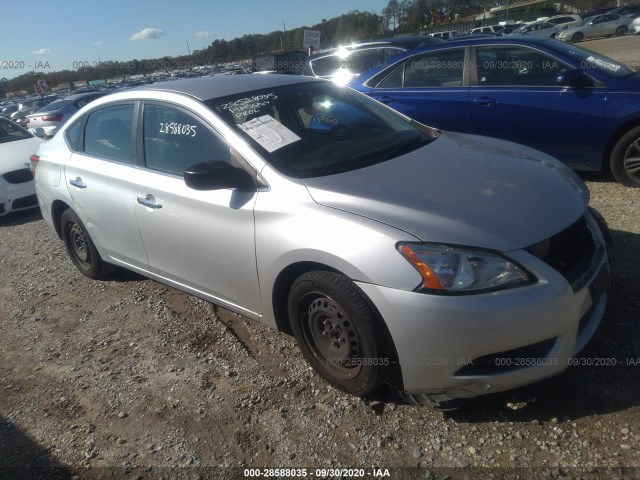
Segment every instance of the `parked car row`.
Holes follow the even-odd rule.
[[[623,35],[627,34],[629,30],[629,26],[633,20],[633,18],[612,13],[605,14],[587,18],[578,24],[557,33],[556,38],[559,40],[576,43],[588,39],[600,37],[609,37],[615,35]]]
[[[582,15],[572,14],[563,14],[545,18],[541,18],[532,22],[521,22],[482,26],[474,28],[462,34],[457,31],[437,32],[429,35],[441,38],[450,39],[475,35],[501,36],[506,35],[530,35],[551,38],[558,38],[564,41],[578,42],[587,39],[617,35],[623,35],[630,31],[635,32],[630,26],[635,18],[640,17],[640,5],[630,5],[598,13]]]

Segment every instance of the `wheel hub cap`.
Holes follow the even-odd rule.
[[[87,262],[89,258],[89,252],[88,250],[85,236],[81,228],[75,223],[70,229],[71,243],[75,254],[78,259],[84,262]]]
[[[326,296],[321,296],[312,300],[304,314],[304,332],[308,344],[313,353],[331,370],[337,375],[345,377],[354,377],[362,366],[354,360],[361,358],[361,341],[357,331],[343,308],[331,298]]]

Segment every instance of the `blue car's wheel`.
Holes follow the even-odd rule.
[[[619,139],[612,151],[610,162],[611,171],[613,175],[621,184],[631,187],[640,187],[640,127],[635,127],[629,131]]]

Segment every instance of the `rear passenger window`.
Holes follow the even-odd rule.
[[[379,84],[376,88],[414,88],[437,87],[457,87],[463,85],[464,59],[464,48],[418,54],[405,61],[402,67],[395,70]]]
[[[73,124],[66,129],[65,133],[65,137],[69,145],[72,150],[77,150],[81,132],[84,121],[84,117],[76,120]]]
[[[84,152],[88,155],[103,157],[132,164],[132,126],[133,104],[128,104],[104,108],[93,112],[89,115],[85,129],[84,144]]]
[[[543,53],[529,48],[517,46],[478,46],[477,51],[478,78],[480,86],[544,86],[557,87],[557,75],[569,67],[563,63]]]
[[[144,108],[144,145],[146,166],[151,169],[178,175],[182,175],[187,168],[199,163],[217,160],[230,162],[230,149],[227,143],[219,137],[202,121],[180,109],[162,105],[146,104]]]

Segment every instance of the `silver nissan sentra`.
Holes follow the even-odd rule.
[[[583,182],[563,164],[538,151],[506,141],[438,131],[418,123],[346,87],[304,76],[218,76],[162,83],[100,97],[78,113],[31,158],[42,216],[61,238],[75,266],[89,278],[98,279],[119,265],[294,335],[305,359],[329,383],[356,396],[371,393],[385,383],[394,387],[410,402],[435,405],[531,383],[561,372],[594,333],[603,316],[609,282],[608,233],[604,219],[588,207],[589,193]]]

